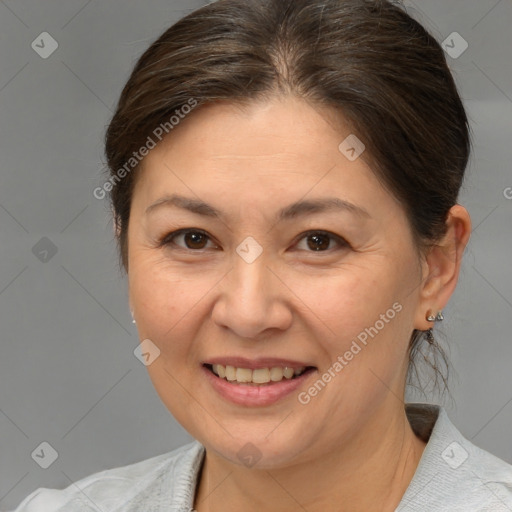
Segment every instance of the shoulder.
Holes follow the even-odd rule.
[[[467,441],[467,445],[466,449],[468,456],[466,462],[465,475],[466,487],[471,486],[471,495],[475,497],[475,503],[481,503],[487,507],[489,503],[493,508],[488,509],[496,512],[503,511],[508,512],[512,510],[512,466],[499,458]]]
[[[167,493],[169,499],[179,485],[186,487],[192,485],[202,458],[203,446],[195,441],[165,454],[160,455],[132,464],[105,470],[88,476],[73,483],[63,490],[40,488],[28,495],[13,512],[85,512],[102,510],[117,511],[132,510],[131,505],[149,510],[153,499],[162,499],[162,493]]]
[[[399,508],[400,512],[431,510],[457,512],[477,511],[482,512],[510,512],[512,508],[512,466],[506,462],[478,447],[463,436],[451,422],[445,410],[441,407],[435,407],[436,412],[429,440],[412,481],[404,496]],[[425,407],[426,418],[432,416],[432,408]]]

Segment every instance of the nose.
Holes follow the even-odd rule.
[[[232,333],[241,338],[256,339],[261,337],[273,330],[285,330],[290,326],[292,319],[289,300],[291,295],[286,287],[273,270],[268,266],[264,256],[249,264],[237,256],[234,260],[234,266],[220,284],[220,290],[212,312],[212,320],[219,326],[229,329]]]

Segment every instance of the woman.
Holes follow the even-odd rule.
[[[22,503],[17,511],[237,511],[512,511],[512,467],[470,443],[454,428],[442,407],[404,403],[405,386],[421,344],[437,348],[433,329],[455,288],[471,228],[469,214],[456,202],[470,151],[469,129],[465,111],[439,44],[399,6],[387,1],[341,0],[220,0],[187,16],[163,34],[141,57],[124,89],[106,136],[106,153],[111,175],[102,190],[111,194],[122,264],[128,273],[130,306],[141,340],[141,351],[158,394],[173,415],[197,441],[170,453],[87,477],[62,491],[39,489]]]

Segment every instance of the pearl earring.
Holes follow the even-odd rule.
[[[134,314],[133,311],[131,311],[132,321],[133,324],[136,324],[136,322],[134,318]]]

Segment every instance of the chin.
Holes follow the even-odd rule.
[[[284,435],[270,439],[263,435],[260,437],[253,435],[235,436],[227,438],[220,442],[204,441],[198,440],[204,445],[208,451],[212,451],[230,463],[250,469],[270,470],[292,466],[298,462],[299,457],[303,458],[305,448],[302,443],[299,445],[293,441],[295,436]],[[303,440],[303,436],[298,438]]]

